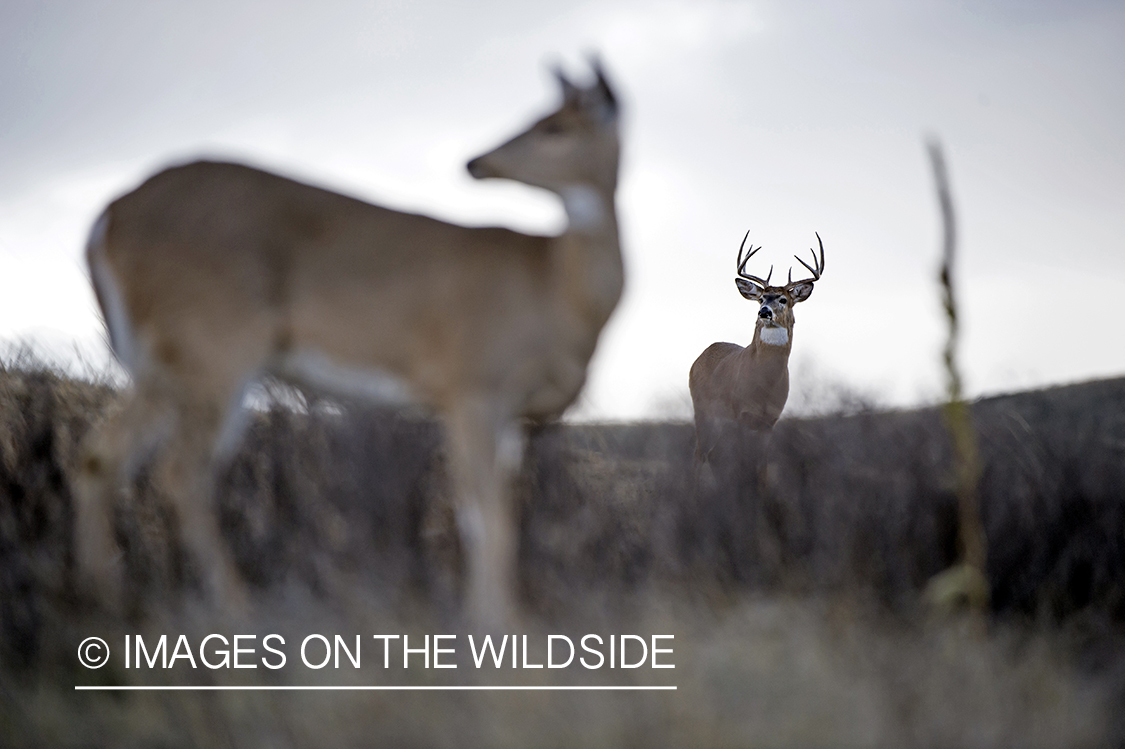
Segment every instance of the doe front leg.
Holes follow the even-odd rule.
[[[500,628],[512,622],[516,613],[516,601],[518,537],[511,493],[511,479],[522,457],[522,433],[516,424],[498,413],[483,400],[458,406],[447,418],[447,436],[457,520],[467,571],[464,601],[467,615],[474,623],[490,628]]]
[[[221,532],[215,482],[216,460],[214,450],[221,428],[229,416],[220,405],[221,399],[180,402],[177,434],[157,472],[157,483],[171,500],[175,508],[179,529],[179,539],[191,562],[199,574],[204,598],[236,617],[247,613],[249,606],[248,594],[236,565],[233,551]]]

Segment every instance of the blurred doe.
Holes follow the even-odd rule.
[[[812,252],[813,266],[794,256],[813,276],[809,279],[793,281],[791,268],[785,286],[769,286],[773,268],[764,280],[746,273],[746,263],[762,248],[749,247],[744,255],[748,231],[738,250],[735,284],[744,297],[760,304],[753,339],[747,347],[721,342],[710,344],[695,361],[690,369],[689,386],[693,405],[696,436],[695,462],[697,467],[710,463],[717,448],[730,447],[721,443],[743,432],[768,433],[777,421],[787,400],[789,388],[788,361],[792,344],[795,305],[809,298],[824,269],[824,248],[817,233],[820,254]]]
[[[624,277],[615,207],[619,157],[618,102],[595,59],[593,84],[579,87],[556,70],[564,98],[560,107],[505,143],[467,164],[473,178],[508,178],[561,196],[569,226],[560,236],[532,236],[501,228],[469,228],[377,206],[239,164],[201,161],[166,169],[108,206],[93,228],[87,250],[90,274],[115,353],[134,379],[132,400],[86,444],[75,528],[80,570],[112,602],[121,591],[112,517],[116,494],[161,449],[151,475],[173,499],[182,541],[208,596],[233,602],[245,595],[230,550],[222,540],[212,496],[213,470],[237,448],[246,417],[240,406],[249,385],[265,377],[340,396],[419,403],[435,411],[444,421],[458,527],[466,564],[465,604],[472,619],[498,624],[514,615],[518,535],[508,483],[521,462],[524,421],[555,419],[577,398],[599,335],[621,296]]]

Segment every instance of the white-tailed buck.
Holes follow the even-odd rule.
[[[235,163],[197,162],[164,170],[110,205],[94,225],[87,252],[92,281],[117,356],[133,377],[134,392],[128,406],[92,440],[84,464],[76,531],[80,566],[111,597],[119,575],[111,519],[115,493],[158,446],[163,455],[152,475],[174,500],[182,542],[208,593],[221,599],[239,598],[241,586],[211,500],[212,464],[239,443],[240,405],[248,385],[267,375],[308,388],[352,396],[404,395],[443,417],[465,567],[468,614],[495,623],[513,614],[517,536],[508,481],[521,462],[523,420],[556,418],[577,398],[597,339],[623,291],[623,270],[615,209],[619,151],[617,100],[595,60],[593,85],[577,86],[558,73],[564,96],[560,107],[496,149],[467,163],[473,178],[506,178],[555,192],[563,202],[570,224],[560,236],[530,236],[502,228],[469,228],[384,208]]]
[[[760,304],[752,342],[745,347],[730,343],[713,343],[693,362],[689,377],[689,387],[693,403],[696,432],[696,465],[707,463],[725,435],[736,434],[741,431],[768,432],[779,418],[786,402],[789,388],[788,361],[792,344],[795,305],[809,298],[824,269],[824,250],[818,234],[819,256],[813,251],[813,266],[794,256],[812,274],[812,278],[793,282],[791,268],[788,281],[784,286],[769,286],[773,268],[764,280],[746,273],[746,263],[759,249],[752,246],[743,254],[749,231],[740,245],[736,263],[738,277],[734,280],[738,289],[745,298]]]

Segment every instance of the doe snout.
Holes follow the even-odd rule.
[[[478,157],[469,161],[466,166],[467,170],[472,177],[476,179],[482,179],[488,176],[482,164],[482,157]]]

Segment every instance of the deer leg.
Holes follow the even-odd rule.
[[[709,419],[698,412],[695,419],[695,448],[693,456],[693,462],[694,484],[697,490],[703,487],[709,487],[714,484],[714,477],[710,465],[711,453],[713,449],[713,431]]]
[[[742,552],[747,567],[741,577],[758,582],[775,580],[781,572],[783,543],[782,530],[778,525],[776,501],[769,488],[768,473],[768,451],[773,431],[755,429],[744,424],[739,424],[737,437],[738,449],[736,468],[740,510],[743,520],[746,546]]]
[[[751,486],[755,495],[761,496],[766,488],[766,475],[768,450],[771,434],[771,430],[758,430],[739,424],[737,440],[738,446],[738,467],[741,483],[745,486]]]
[[[118,610],[122,603],[124,571],[121,552],[115,540],[114,509],[122,490],[133,483],[140,468],[167,437],[171,429],[172,416],[164,393],[151,386],[139,385],[124,406],[110,415],[84,439],[74,488],[75,506],[74,543],[79,587],[90,591],[111,610]]]
[[[448,447],[456,506],[456,515],[467,571],[465,602],[470,620],[491,627],[500,627],[512,621],[515,611],[515,594],[518,541],[511,496],[511,478],[520,461],[522,450],[522,434],[514,423],[500,414],[486,399],[474,399],[453,409],[446,419]]]
[[[178,539],[192,568],[198,572],[204,598],[235,613],[246,610],[246,594],[234,560],[233,551],[221,534],[215,491],[216,464],[229,459],[240,437],[241,396],[270,354],[271,332],[276,321],[268,314],[247,314],[228,326],[162,328],[150,348],[155,352],[152,377],[160,379],[171,394],[176,418],[174,437],[152,474],[157,487],[172,501],[178,523]]]
[[[177,515],[180,542],[199,575],[205,598],[238,611],[246,607],[246,592],[235,563],[233,552],[221,533],[218,508],[215,495],[215,451],[219,436],[228,422],[237,416],[230,414],[233,388],[213,397],[182,392],[177,406],[178,426],[175,439],[155,475],[158,485],[172,501]]]
[[[697,467],[696,494],[700,505],[698,510],[703,520],[704,543],[709,549],[709,561],[738,580],[745,582],[760,579],[762,545],[759,538],[763,525],[761,517],[766,499],[762,479],[768,433],[753,429],[735,420],[716,418],[702,420],[698,427],[700,449],[707,447],[705,463]]]

